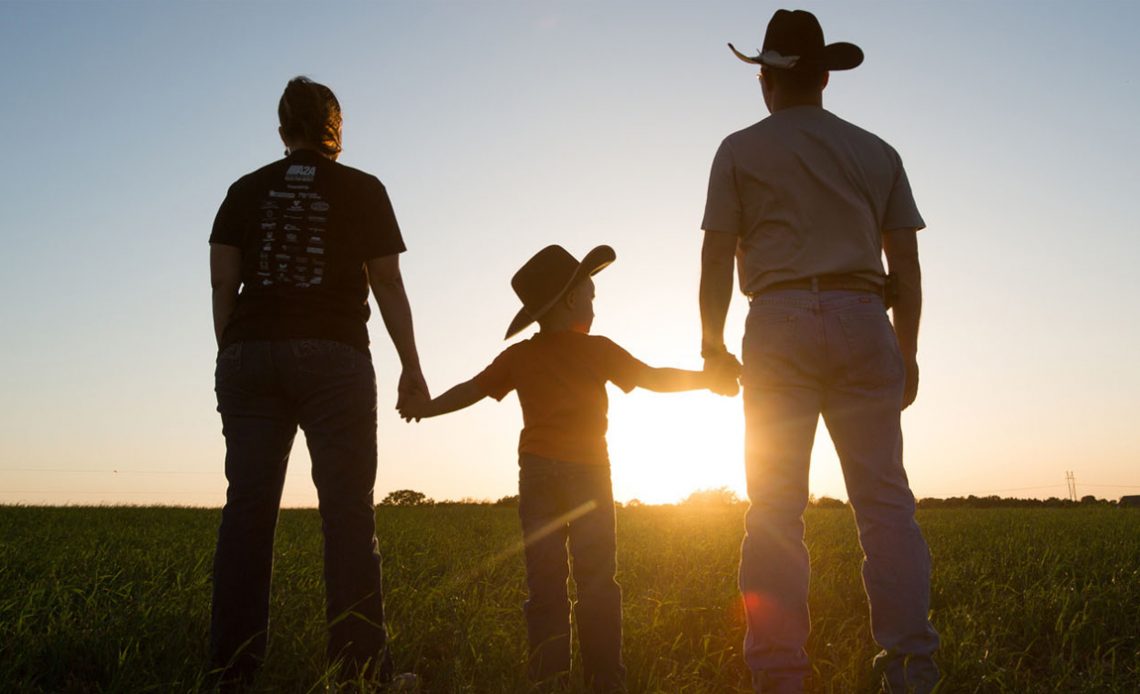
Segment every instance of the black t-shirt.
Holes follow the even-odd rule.
[[[367,352],[368,286],[364,265],[367,260],[403,252],[405,247],[386,189],[375,176],[337,163],[309,150],[302,150],[238,179],[231,187],[216,216],[209,243],[235,246],[242,250],[242,286],[236,310],[224,330],[221,347],[243,340],[301,338],[321,338],[337,340]]]

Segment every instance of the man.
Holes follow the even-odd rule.
[[[762,66],[759,76],[769,117],[724,139],[713,161],[705,213],[700,296],[703,332],[702,353],[708,366],[736,361],[723,344],[723,328],[732,291],[734,255],[738,259],[741,290],[751,298],[742,352],[749,506],[739,579],[747,615],[745,657],[757,692],[802,692],[810,668],[804,647],[809,633],[808,596],[809,566],[802,515],[808,500],[808,468],[818,419],[822,415],[838,452],[864,553],[863,578],[871,609],[872,635],[883,650],[874,660],[886,692],[930,692],[940,677],[932,658],[939,639],[929,621],[930,554],[914,518],[915,504],[902,463],[900,412],[914,401],[918,386],[917,339],[921,297],[916,231],[924,227],[898,154],[884,141],[821,108],[830,70],[852,69],[863,61],[862,50],[850,43],[825,44],[819,22],[809,12],[778,10],[770,21],[760,55],[748,58],[729,45],[740,59]],[[892,276],[894,325],[886,317],[887,285],[882,260],[884,250]]]

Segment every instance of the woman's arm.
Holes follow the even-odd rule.
[[[236,308],[241,280],[242,251],[239,247],[216,243],[210,245],[210,267],[212,294],[212,312],[216,341],[220,345],[225,328]]]
[[[430,399],[430,393],[422,373],[415,341],[412,314],[400,272],[398,255],[390,255],[367,260],[366,267],[368,279],[386,328],[401,361],[402,371],[398,387],[398,408],[412,399]]]
[[[441,395],[429,401],[412,401],[399,408],[401,416],[407,421],[438,416],[466,408],[484,399],[486,395],[473,379],[453,387]]]

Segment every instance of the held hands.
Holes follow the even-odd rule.
[[[406,422],[418,422],[423,418],[427,416],[428,406],[431,401],[426,399],[414,399],[397,408],[400,417]]]
[[[729,397],[735,397],[739,391],[739,378],[742,370],[742,366],[737,357],[726,351],[716,354],[706,354],[704,362],[704,372],[708,380],[707,388],[716,394]]]
[[[396,408],[402,418],[407,421],[414,419],[418,422],[424,415],[424,411],[431,399],[430,392],[422,373],[419,369],[412,370],[404,369],[399,380],[398,389],[398,397]]]

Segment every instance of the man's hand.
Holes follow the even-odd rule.
[[[910,406],[916,399],[919,383],[919,369],[916,356],[904,357],[905,367],[905,380],[904,393],[902,403],[902,409],[904,410]]]
[[[734,397],[740,392],[739,379],[742,369],[742,365],[736,357],[729,352],[725,351],[720,354],[706,357],[704,363],[704,371],[710,375],[712,379],[709,389],[716,394],[729,397]]]

